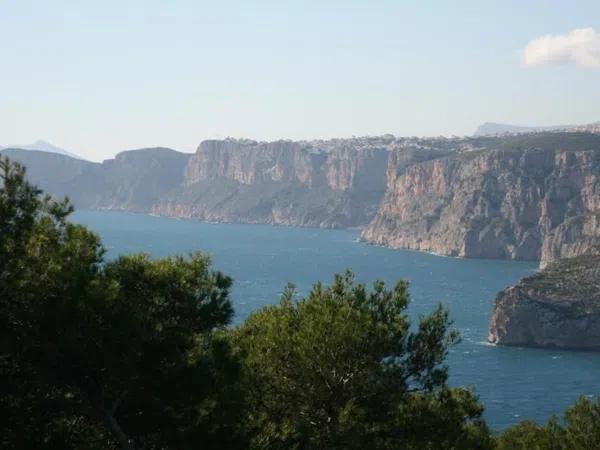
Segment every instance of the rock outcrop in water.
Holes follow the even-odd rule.
[[[398,163],[398,155],[391,156],[385,197],[373,221],[362,233],[362,239],[375,244],[432,252],[445,255],[479,258],[499,258],[543,261],[542,265],[557,259],[586,253],[600,241],[600,136],[586,133],[547,133],[499,138],[481,138],[469,140],[470,148],[422,163],[407,166]]]
[[[600,350],[600,256],[586,255],[551,263],[547,268],[532,276],[524,279],[515,286],[507,288],[498,295],[492,317],[488,338],[489,342],[502,345],[525,346],[568,349]]]

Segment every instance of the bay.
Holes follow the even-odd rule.
[[[495,296],[499,290],[534,272],[538,265],[533,262],[463,259],[371,246],[358,242],[359,230],[306,229],[257,225],[213,224],[121,212],[99,211],[79,211],[72,216],[73,220],[86,225],[101,235],[110,259],[120,254],[145,251],[155,257],[188,253],[201,250],[212,255],[215,268],[235,278],[232,296],[236,312],[235,323],[241,322],[253,311],[264,305],[276,303],[286,284],[290,281],[296,285],[300,294],[306,294],[315,281],[330,282],[333,275],[351,267],[359,281],[370,283],[379,278],[391,285],[402,278],[410,281],[412,298],[408,313],[415,319],[433,310],[440,301],[448,307],[455,326],[461,333],[462,342],[451,349],[448,360],[451,385],[473,387],[486,407],[485,417],[492,429],[500,430],[525,418],[543,422],[552,414],[559,414],[580,395],[599,395],[600,355],[596,353],[491,346],[485,342]]]

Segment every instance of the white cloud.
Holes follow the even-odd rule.
[[[542,36],[533,40],[528,43],[524,51],[524,62],[526,66],[537,66],[550,65],[573,64],[584,67],[600,68],[600,33],[593,28],[583,28],[574,30],[567,34],[559,35],[548,35]]]

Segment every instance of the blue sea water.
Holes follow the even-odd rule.
[[[595,353],[500,347],[487,344],[485,340],[495,296],[499,290],[536,270],[537,263],[449,258],[423,253],[388,249],[357,242],[359,232],[354,230],[329,230],[247,225],[210,224],[130,213],[81,211],[74,214],[73,220],[85,224],[102,236],[110,259],[119,254],[144,251],[156,257],[202,250],[212,255],[215,268],[235,278],[232,295],[236,311],[236,322],[240,322],[250,313],[263,305],[276,303],[287,282],[293,282],[301,293],[306,293],[315,281],[329,282],[333,274],[351,267],[358,280],[370,283],[379,278],[391,284],[401,278],[410,280],[412,301],[408,311],[413,318],[432,311],[439,302],[446,305],[463,340],[451,350],[448,361],[452,385],[473,387],[486,407],[485,417],[493,429],[500,430],[522,419],[529,418],[542,422],[553,414],[559,414],[581,395],[600,395],[600,354]]]

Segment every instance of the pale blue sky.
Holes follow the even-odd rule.
[[[600,1],[326,1],[138,1],[0,0],[0,144],[25,143],[42,138],[95,160],[109,157],[123,149],[162,145],[190,151],[204,138],[232,136],[259,139],[341,137],[390,133],[401,135],[469,135],[481,121],[496,121],[527,125],[584,123],[600,120],[600,69],[573,65],[524,67],[521,54],[528,42],[544,34],[564,34],[579,28],[592,27],[600,31]]]

